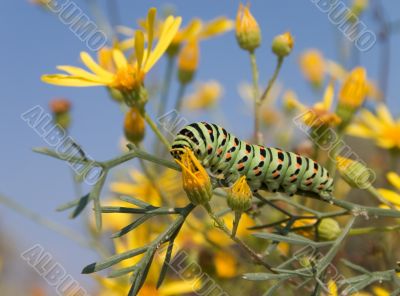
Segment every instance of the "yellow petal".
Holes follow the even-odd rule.
[[[382,124],[380,120],[373,114],[369,111],[365,109],[364,108],[361,112],[361,119],[363,123],[367,125],[376,130],[377,129],[382,126]]]
[[[166,296],[173,295],[180,295],[189,293],[193,293],[201,287],[201,283],[200,282],[197,278],[192,280],[178,281],[171,281],[164,284],[159,288],[160,295]]]
[[[135,51],[137,62],[138,68],[140,71],[143,62],[144,48],[144,35],[142,31],[136,31],[135,36]]]
[[[350,135],[365,138],[369,138],[373,137],[374,133],[368,128],[362,125],[358,124],[351,124],[346,130],[346,132]]]
[[[386,289],[376,286],[375,285],[372,289],[375,295],[378,296],[388,296],[390,295],[390,291],[389,293]]]
[[[202,25],[203,25],[201,20],[197,18],[194,18],[179,35],[179,40],[176,41],[181,42],[184,40],[188,40],[194,37],[199,34],[201,27],[202,29]]]
[[[113,49],[113,58],[116,65],[117,69],[125,68],[127,65],[127,60],[123,53],[119,50],[117,49]]]
[[[71,66],[65,66],[61,65],[63,66],[57,66],[57,69],[64,71],[73,76],[75,76],[75,78],[81,78],[95,82],[101,82],[103,83],[108,81],[104,79],[86,71],[80,68]]]
[[[329,280],[328,284],[329,296],[338,296],[338,291],[336,283],[332,280]]]
[[[81,52],[80,56],[83,63],[94,73],[99,76],[101,76],[107,79],[111,79],[113,78],[113,74],[108,71],[104,69],[95,62],[89,54],[85,52]]]
[[[387,107],[383,104],[379,104],[377,107],[377,114],[379,119],[385,123],[390,124],[394,124],[394,122],[393,118],[390,113]]]
[[[225,17],[220,17],[216,19],[211,21],[207,24],[203,28],[200,33],[199,38],[203,39],[218,35],[230,30],[234,28],[234,22],[231,20]]]
[[[147,52],[147,56],[150,56],[150,52],[152,48],[153,44],[154,33],[154,29],[156,14],[156,9],[154,8],[150,8],[147,18],[147,35],[148,39]]]
[[[330,109],[332,105],[334,94],[334,83],[332,80],[327,87],[324,94],[323,101],[323,106],[325,110],[330,110]]]
[[[386,189],[382,188],[379,188],[378,191],[383,197],[384,198],[388,201],[392,203],[397,206],[400,206],[400,194],[397,193],[391,190]]]
[[[216,251],[214,260],[216,271],[219,277],[224,278],[231,278],[236,276],[237,274],[237,262],[234,256],[233,256],[225,251],[227,250]]]
[[[175,18],[170,15],[166,20],[163,27],[159,40],[155,48],[148,57],[144,66],[144,72],[147,73],[160,58],[163,54],[170,44],[172,40],[178,31],[179,27],[181,23],[181,18],[179,17]]]
[[[387,174],[387,178],[391,184],[399,190],[400,190],[400,177],[397,173],[393,172],[390,172]]]
[[[41,78],[42,81],[51,84],[63,86],[77,87],[81,87],[98,86],[104,85],[104,83],[91,81],[83,78],[73,77],[67,75],[59,74],[55,74],[51,75],[43,75]]]

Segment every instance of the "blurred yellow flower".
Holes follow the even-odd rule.
[[[141,172],[137,170],[131,170],[129,174],[132,181],[130,182],[116,181],[111,183],[110,187],[113,192],[117,194],[131,196],[136,198],[150,203],[155,206],[161,206],[161,197],[159,192],[155,186],[153,180],[149,179],[146,175]],[[173,197],[179,195],[181,190],[181,186],[178,181],[179,174],[173,170],[167,169],[157,175],[157,180],[156,180],[158,188],[162,188],[163,193],[167,196]]]
[[[334,95],[334,85],[333,80],[327,87],[324,94],[322,101],[316,103],[311,107],[307,107],[301,103],[293,96],[285,97],[288,102],[284,103],[292,108],[297,108],[303,115],[302,120],[303,118],[304,123],[311,127],[328,126],[335,126],[339,124],[341,120],[335,113],[331,111]]]
[[[361,67],[356,67],[349,73],[343,84],[341,88],[338,96],[339,100],[339,104],[342,105],[347,106],[353,109],[360,107],[363,103],[367,93],[367,76],[365,68]]]
[[[223,88],[221,84],[217,81],[212,80],[207,82],[199,83],[196,86],[195,92],[187,97],[185,100],[185,106],[189,109],[193,110],[200,109],[207,109],[215,106],[218,101],[223,94]]]
[[[84,52],[81,53],[81,61],[93,72],[91,73],[81,68],[70,66],[58,66],[58,68],[68,74],[43,75],[42,80],[48,83],[57,85],[78,87],[97,86],[103,85],[124,92],[129,92],[136,89],[142,85],[146,74],[162,56],[168,47],[179,28],[181,21],[180,17],[175,18],[171,16],[166,19],[162,26],[162,31],[158,42],[153,50],[154,32],[154,23],[156,15],[156,8],[151,8],[148,13],[147,20],[149,25],[146,32],[147,39],[147,47],[145,47],[144,37],[145,33],[139,30],[135,33],[135,62],[129,63],[120,49],[113,49],[112,52],[113,61],[115,68],[113,72],[109,67],[105,68],[96,63],[88,53]]]
[[[214,258],[214,262],[216,270],[217,275],[221,278],[230,278],[234,277],[238,274],[237,265],[237,261],[235,257],[226,250],[219,250],[215,252]]]
[[[178,58],[178,75],[179,81],[183,84],[189,83],[192,79],[198,67],[199,62],[200,54],[199,44],[197,39],[193,38],[187,42],[180,52]]]
[[[325,70],[326,64],[323,56],[321,52],[315,49],[311,49],[302,53],[299,60],[300,64],[300,68],[305,78],[311,82],[313,86],[320,87],[322,84],[324,77]]]
[[[386,176],[390,184],[394,187],[395,187],[396,191],[383,188],[379,188],[378,191],[381,195],[384,198],[392,204],[399,210],[400,210],[400,177],[397,173],[393,172],[389,172]],[[388,206],[386,205],[382,205],[380,206],[385,208]]]
[[[394,120],[387,107],[387,106],[380,102],[376,109],[376,115],[365,109],[362,110],[360,115],[357,121],[349,126],[347,129],[348,134],[359,137],[370,139],[375,141],[376,145],[383,148],[388,149],[400,149],[400,118]]]
[[[376,296],[389,296],[391,295],[389,291],[381,287],[377,286],[373,286],[372,289],[375,295]]]

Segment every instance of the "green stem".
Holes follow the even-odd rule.
[[[34,212],[11,199],[5,196],[0,195],[0,202],[6,206],[10,209],[18,213],[28,219],[38,224],[56,232],[65,237],[75,242],[79,245],[85,248],[91,249],[95,249],[102,257],[108,257],[109,253],[107,249],[96,241],[92,239],[88,240],[80,234],[64,226],[47,219]]]
[[[170,149],[170,144],[169,142],[164,136],[155,123],[150,117],[146,111],[143,111],[143,116],[145,120],[162,143],[163,143],[168,150]]]
[[[328,154],[327,169],[329,173],[332,178],[335,176],[336,168],[336,158],[338,155],[338,151],[340,150],[342,141],[344,134],[344,130],[342,129],[340,130],[339,130],[337,135],[338,137],[336,142],[335,142],[333,147],[331,151],[328,151]]]
[[[175,110],[179,112],[180,111],[182,107],[183,99],[185,93],[186,87],[187,84],[183,84],[181,83],[179,87],[177,98],[175,106]]]
[[[167,104],[169,91],[171,85],[172,77],[174,66],[175,56],[168,56],[166,70],[163,84],[160,99],[158,111],[157,116],[158,118],[162,116],[165,112]]]
[[[267,86],[260,99],[261,103],[267,98],[269,93],[277,78],[283,63],[284,58],[280,57],[278,57],[277,63],[273,75],[269,81]]]
[[[259,74],[255,53],[256,52],[252,51],[250,53],[250,59],[252,71],[253,90],[254,108],[254,138],[256,143],[258,144],[262,144],[262,135],[260,131],[260,111],[261,101],[259,97]]]
[[[263,266],[269,270],[274,273],[276,273],[269,264],[264,261],[260,255],[250,248],[247,244],[237,237],[232,235],[231,231],[228,228],[223,220],[215,215],[211,209],[210,205],[206,205],[205,208],[212,219],[215,223],[218,228],[220,229],[236,243],[248,254],[252,257],[255,262]]]
[[[378,191],[374,186],[371,185],[365,189],[372,195],[380,202],[386,205],[392,209],[394,210],[396,209],[395,206],[385,199],[381,195]]]
[[[392,225],[394,226],[378,227],[372,227],[356,228],[352,229],[349,231],[349,235],[352,236],[368,234],[376,232],[388,232],[395,231],[400,229],[400,225]]]

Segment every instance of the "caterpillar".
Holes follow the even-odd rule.
[[[245,176],[249,187],[255,192],[260,189],[265,189],[272,192],[282,191],[292,196],[299,190],[315,193],[324,199],[330,199],[333,189],[333,180],[326,169],[311,159],[292,152],[288,152],[275,148],[249,144],[241,140],[218,125],[205,122],[198,122],[187,125],[179,131],[173,142],[171,149],[171,155],[178,160],[186,147],[190,148],[202,164],[206,168],[214,175],[229,182],[233,182],[241,176]]]

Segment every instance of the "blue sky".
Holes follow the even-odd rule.
[[[79,220],[70,221],[66,214],[53,211],[57,206],[73,197],[73,188],[68,167],[61,162],[33,153],[30,148],[46,144],[20,117],[22,113],[36,105],[47,107],[49,100],[55,97],[68,97],[73,103],[73,123],[71,134],[94,159],[107,159],[119,154],[118,142],[122,134],[121,126],[122,114],[117,105],[108,98],[104,88],[65,88],[46,85],[39,80],[42,74],[55,72],[56,65],[64,64],[79,65],[79,52],[87,49],[84,42],[80,41],[56,16],[37,8],[23,1],[3,1],[0,13],[0,33],[3,39],[1,48],[0,63],[2,70],[0,120],[1,144],[0,165],[0,192],[48,218],[81,232],[83,222]],[[255,0],[250,2],[252,10],[259,23],[263,33],[263,44],[257,51],[260,73],[260,81],[264,86],[274,70],[275,58],[269,49],[272,37],[288,30],[295,36],[295,49],[285,62],[279,80],[284,86],[296,90],[302,101],[311,103],[318,99],[300,75],[297,61],[299,53],[308,48],[317,47],[330,59],[339,60],[337,41],[341,33],[329,22],[326,14],[322,13],[311,1],[279,0]],[[238,48],[233,32],[201,43],[201,63],[196,77],[200,81],[215,79],[221,82],[226,90],[220,108],[232,129],[240,136],[248,135],[252,126],[251,118],[243,112],[243,103],[237,91],[239,82],[251,80],[248,56]],[[96,254],[81,248],[72,242],[53,232],[35,224],[0,205],[0,226],[2,231],[18,243],[16,250],[20,252],[36,243],[40,243],[59,260],[74,277],[86,283],[88,277],[79,275],[82,266],[97,259]],[[207,20],[223,15],[234,18],[239,2],[227,0],[180,1],[170,1],[185,24],[194,16]],[[400,58],[397,54],[400,48],[400,39],[398,34],[391,38],[391,65],[388,95],[388,103],[394,114],[398,114],[400,90],[397,83],[400,76]],[[165,5],[166,1],[141,1],[119,0],[121,23],[134,28],[137,18],[145,16],[150,5],[160,8]],[[369,76],[376,79],[379,73],[380,45],[375,45],[367,53],[361,53],[360,64],[367,68]],[[399,20],[400,2],[395,0],[385,0],[384,5],[388,20]],[[364,20],[370,30],[377,30],[376,24],[369,11]],[[150,74],[160,79],[164,71],[164,60]],[[80,8],[90,16],[90,11],[85,1],[76,1]],[[194,119],[208,119],[209,115],[199,112]],[[171,90],[171,102],[175,98],[176,88],[175,84]]]

